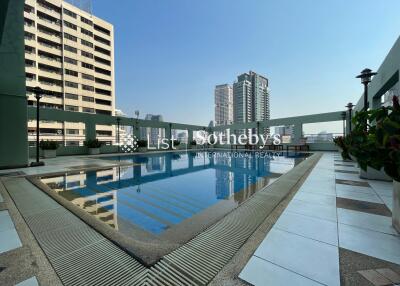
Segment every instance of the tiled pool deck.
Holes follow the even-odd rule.
[[[266,237],[259,246],[245,267],[240,274],[240,278],[254,285],[392,285],[400,282],[399,268],[400,262],[400,237],[391,225],[390,210],[392,206],[392,183],[359,179],[358,170],[354,162],[344,162],[337,153],[325,153]],[[366,266],[348,272],[346,268],[352,268],[347,263],[346,250],[350,251],[351,260],[357,260],[357,254],[366,255],[364,260],[370,260],[371,270]]]
[[[243,281],[255,285],[400,285],[400,235],[391,227],[392,183],[359,179],[358,170],[354,162],[344,162],[337,153],[325,153],[322,157],[252,256],[239,275],[236,285],[244,285]],[[16,210],[5,190],[0,190],[0,281],[16,281],[12,285],[46,285],[58,285],[59,282],[50,265]],[[72,158],[49,160],[47,166],[43,168],[20,170],[31,174],[64,171],[68,171],[70,167],[79,166],[101,165],[106,167],[112,164],[94,159]],[[19,277],[10,279],[15,273]]]

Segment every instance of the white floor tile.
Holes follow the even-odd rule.
[[[15,229],[7,229],[9,230],[1,231],[0,234],[0,253],[1,253],[17,248],[22,246],[21,242],[17,233]]]
[[[33,277],[32,277],[15,285],[16,286],[37,286],[39,285],[37,280],[35,276]]]
[[[392,211],[393,211],[393,198],[391,197],[381,196],[380,198],[384,201],[385,205]]]
[[[400,237],[382,233],[342,224],[339,224],[339,246],[350,250],[374,257],[395,263],[400,265]]]
[[[327,205],[332,206],[336,206],[336,196],[332,195],[319,193],[305,192],[298,192],[294,197],[294,199],[308,202],[313,203]]]
[[[341,190],[337,190],[336,193],[337,193],[337,197],[345,198],[355,200],[363,201],[367,202],[378,203],[383,204],[383,201],[375,194],[368,194],[357,192]]]
[[[242,279],[248,282],[253,285],[258,286],[263,286],[267,285],[276,286],[286,286],[290,285],[303,286],[319,286],[323,284],[321,284],[278,266],[255,256],[253,256],[242,271],[239,276]]]
[[[8,211],[0,211],[0,232],[6,230],[15,228],[11,218],[9,215]]]
[[[254,254],[261,258],[320,283],[327,285],[340,285],[339,264],[339,256],[337,247],[283,231],[276,229],[272,229],[268,234],[267,238],[263,241]]]
[[[286,210],[287,211],[296,213],[304,215],[318,218],[328,220],[335,222],[337,221],[336,211],[336,207],[334,206],[323,205],[312,203],[296,200],[292,200],[288,206]]]
[[[309,238],[337,246],[338,244],[338,238],[337,223],[332,221],[320,219],[289,212],[284,212],[280,217],[274,226],[275,228],[293,233]]]
[[[350,180],[360,182],[365,182],[368,180],[362,179],[360,178],[358,174],[351,174],[341,173],[337,172],[336,175],[336,179],[346,180]]]
[[[380,190],[384,190],[393,191],[393,183],[391,182],[380,181],[374,180],[368,180],[368,182],[373,189],[378,192]]]
[[[341,191],[346,191],[362,193],[372,195],[376,195],[375,190],[369,187],[366,187],[356,186],[341,184],[336,184],[336,192]]]
[[[392,226],[392,221],[391,217],[383,216],[350,210],[338,208],[337,210],[338,218],[338,222],[341,223],[371,230],[389,234],[397,235],[397,233]]]

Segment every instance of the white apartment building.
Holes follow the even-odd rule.
[[[232,85],[225,84],[215,86],[214,96],[215,100],[215,126],[222,125],[229,125],[233,123],[233,89]]]
[[[26,0],[24,13],[25,23],[25,53],[28,105],[36,105],[36,100],[31,89],[39,85],[47,94],[41,100],[40,107],[51,108],[69,111],[114,115],[115,109],[114,54],[114,36],[113,25],[101,19],[62,0]],[[74,146],[81,145],[85,138],[85,123],[59,122],[41,122],[40,127],[41,139],[55,140],[67,146]],[[115,127],[96,125],[97,138],[101,141],[109,143],[115,142]],[[36,139],[36,121],[28,121],[28,136],[31,146]]]

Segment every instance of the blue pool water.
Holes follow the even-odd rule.
[[[104,170],[81,172],[43,178],[42,181],[64,197],[112,227],[125,233],[132,233],[131,229],[140,229],[155,235],[159,235],[166,231],[198,214],[208,211],[222,203],[229,204],[228,211],[244,201],[257,191],[263,188],[291,169],[304,159],[306,155],[298,154],[289,154],[272,157],[264,153],[219,151],[214,153],[202,152],[160,153],[115,157],[108,157],[104,159],[133,163],[133,166],[116,167]]]

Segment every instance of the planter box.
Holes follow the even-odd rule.
[[[400,182],[394,180],[393,183],[393,205],[392,220],[393,226],[396,230],[396,231],[400,233]]]
[[[88,151],[89,155],[96,155],[100,154],[100,148],[88,148]]]
[[[56,156],[56,150],[42,150],[43,152],[43,157],[46,158],[55,158]]]
[[[365,179],[375,180],[388,181],[392,182],[392,178],[390,177],[385,173],[383,167],[381,170],[377,170],[373,168],[369,167],[367,167],[367,171],[360,169],[360,178]]]

